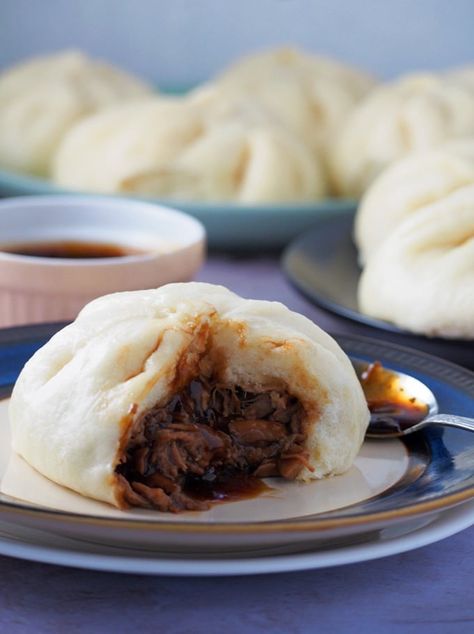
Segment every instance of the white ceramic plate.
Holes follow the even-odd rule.
[[[272,552],[264,551],[256,552],[251,556],[241,554],[228,558],[213,558],[209,557],[193,558],[172,553],[166,555],[88,543],[30,529],[19,529],[0,523],[0,554],[34,561],[95,570],[152,575],[187,576],[246,575],[294,571],[330,567],[370,560],[409,551],[438,541],[453,535],[474,524],[474,502],[469,502],[420,523],[404,534],[397,535],[397,529],[383,529],[367,543],[323,549],[312,546],[301,552]]]

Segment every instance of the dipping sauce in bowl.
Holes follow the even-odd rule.
[[[155,288],[168,283],[190,281],[203,261],[205,252],[205,232],[201,223],[190,216],[173,209],[148,202],[115,197],[70,195],[13,198],[0,200],[0,327],[52,321],[73,320],[86,303],[97,297],[116,292]]]
[[[0,245],[0,251],[17,255],[32,257],[40,257],[66,259],[88,259],[124,257],[126,256],[144,254],[146,250],[123,245],[101,242],[67,240],[32,242],[25,243]]]

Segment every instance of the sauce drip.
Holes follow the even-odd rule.
[[[253,498],[264,492],[273,490],[263,480],[254,476],[241,473],[234,473],[231,472],[222,474],[217,477],[206,477],[198,478],[188,477],[183,490],[192,498],[205,501],[235,501]]]
[[[425,418],[429,412],[429,406],[425,403],[407,393],[398,376],[383,367],[380,362],[375,362],[368,365],[359,377],[368,405],[371,416],[369,429],[380,433],[400,431],[415,424]]]
[[[116,257],[121,257],[141,254],[146,251],[135,248],[119,244],[100,242],[94,242],[75,240],[60,240],[56,241],[48,241],[21,243],[13,243],[4,245],[0,245],[0,251],[17,255],[37,257],[69,259],[98,259]]]

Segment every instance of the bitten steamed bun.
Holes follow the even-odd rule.
[[[302,141],[282,126],[269,121],[262,113],[234,111],[216,119],[209,119],[201,106],[190,100],[153,98],[139,103],[112,108],[83,120],[67,134],[57,153],[54,169],[54,179],[59,185],[76,189],[106,192],[136,193],[187,199],[253,202],[304,200],[322,197],[325,192],[325,183],[318,160]]]
[[[290,48],[282,48],[248,56],[239,61],[215,79],[214,84],[224,95],[244,95],[260,104],[282,123],[316,149],[324,149],[338,127],[357,102],[373,87],[374,80],[365,73],[359,70],[331,59],[312,55]]]
[[[122,507],[143,505],[164,511],[203,510],[208,506],[188,496],[188,479],[210,481],[222,474],[252,474],[256,477],[278,476],[305,481],[340,473],[349,469],[361,446],[369,420],[368,406],[351,362],[335,341],[310,321],[275,302],[246,300],[222,287],[203,283],[171,284],[155,290],[113,294],[94,301],[84,308],[75,321],[57,334],[27,362],[17,381],[9,404],[14,449],[43,475],[84,495]]]
[[[474,183],[448,192],[437,201],[421,207],[396,226],[385,239],[381,248],[370,255],[362,274],[358,288],[360,309],[368,315],[391,322],[402,328],[421,334],[451,338],[474,339]]]
[[[82,117],[111,104],[142,97],[152,92],[143,82],[120,70],[102,62],[91,59],[79,52],[70,51],[36,58],[13,67],[0,75],[0,167],[46,176],[49,172],[51,159],[60,141],[69,128]]]
[[[330,159],[333,182],[338,193],[345,196],[360,197],[377,175],[394,161],[413,152],[431,149],[451,139],[474,134],[474,92],[460,82],[452,81],[444,77],[428,74],[419,74],[405,77],[375,89],[355,108],[342,128],[332,150]]]
[[[381,247],[397,226],[420,208],[437,201],[441,203],[453,192],[470,184],[474,184],[474,136],[463,140],[453,141],[442,146],[438,149],[414,155],[396,162],[375,179],[362,199],[355,218],[355,238],[361,263],[367,262],[375,251]],[[451,221],[456,224],[456,215],[451,215]],[[450,209],[445,213],[453,213]]]

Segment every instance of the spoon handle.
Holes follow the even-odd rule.
[[[440,424],[453,427],[460,428],[465,430],[474,431],[474,419],[456,415],[446,414],[437,414],[430,416],[423,421],[423,425],[431,423],[436,424]]]

